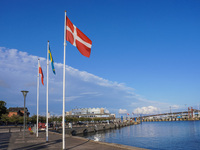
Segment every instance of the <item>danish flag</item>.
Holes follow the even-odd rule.
[[[90,57],[91,49],[92,45],[92,41],[82,32],[70,21],[68,17],[66,17],[66,27],[67,25],[66,30],[67,30],[66,33],[66,40],[68,41],[78,49],[81,54],[87,57]]]

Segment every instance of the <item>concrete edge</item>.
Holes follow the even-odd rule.
[[[114,143],[110,143],[98,141],[96,141],[90,140],[93,142],[105,145],[116,147],[125,149],[130,150],[147,150],[147,149],[135,147],[131,146],[118,144]]]

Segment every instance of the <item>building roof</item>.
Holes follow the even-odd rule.
[[[8,110],[8,112],[13,112],[24,111],[24,107],[10,107]],[[25,107],[25,111],[26,109],[28,111],[27,107]]]

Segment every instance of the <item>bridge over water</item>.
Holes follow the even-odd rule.
[[[188,108],[188,111],[176,112],[164,113],[160,114],[148,115],[137,117],[137,120],[146,121],[173,121],[190,120],[200,120],[200,110],[194,109],[191,107],[192,108]]]

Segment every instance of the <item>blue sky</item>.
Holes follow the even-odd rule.
[[[46,53],[47,41],[49,40],[55,64],[56,76],[50,73],[50,80],[49,111],[53,114],[58,115],[62,113],[62,74],[64,31],[64,11],[67,10],[67,15],[74,24],[92,40],[92,50],[90,58],[83,57],[74,46],[67,42],[66,55],[66,63],[67,67],[66,74],[66,111],[76,107],[82,108],[85,107],[106,107],[111,113],[126,112],[137,112],[140,110],[150,110],[145,112],[150,113],[169,112],[170,105],[174,111],[182,110],[189,106],[197,108],[200,101],[200,39],[200,2],[196,0],[190,1],[178,0],[158,1],[154,0],[150,1],[113,0],[93,1],[95,0],[54,1],[36,0],[32,1],[22,0],[8,0],[6,1],[0,0],[0,65],[1,69],[0,82],[0,99],[5,100],[8,107],[19,106],[23,106],[23,98],[20,92],[23,88],[30,91],[27,97],[27,105],[32,115],[36,112],[36,93],[37,71],[37,59],[39,56],[46,80]],[[46,82],[44,86],[40,85],[40,113],[45,115],[46,105]]]

